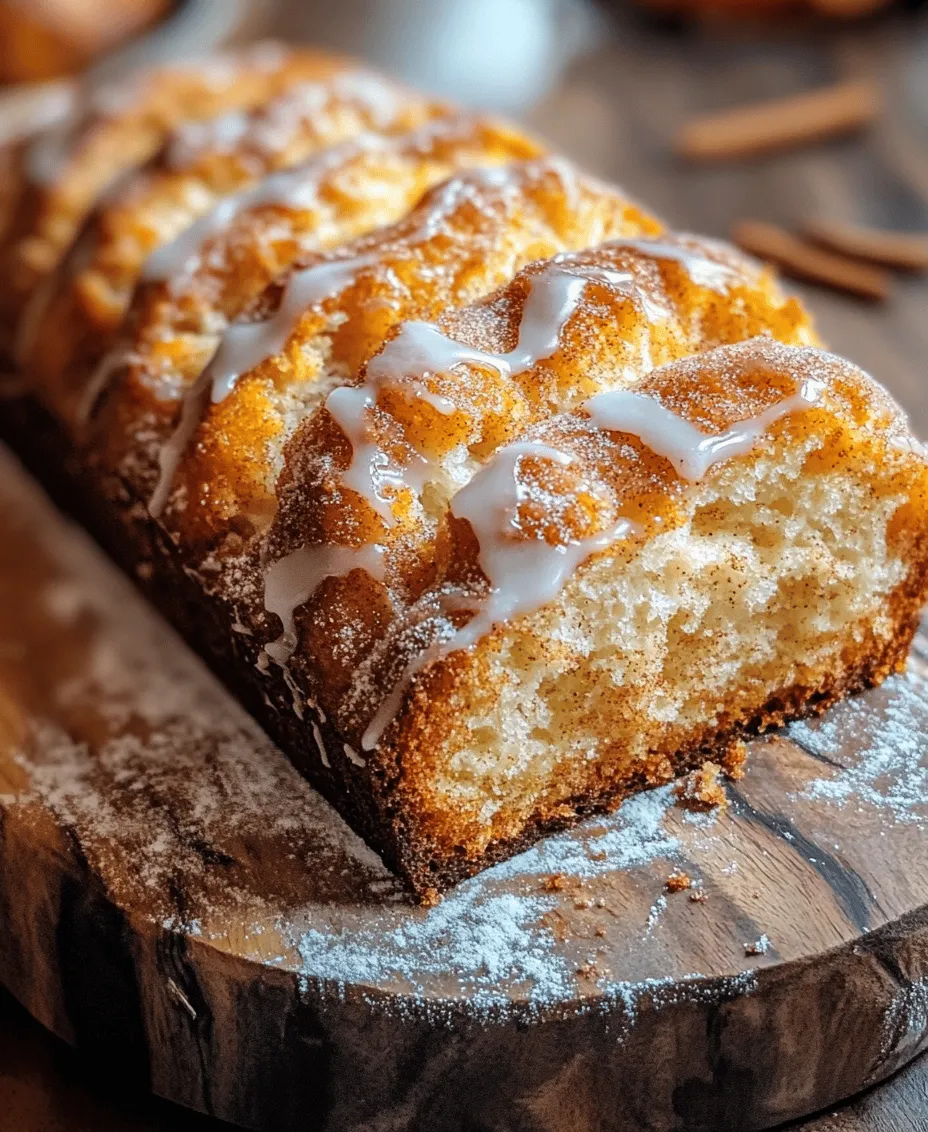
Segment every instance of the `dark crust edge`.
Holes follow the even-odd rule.
[[[137,502],[117,483],[94,472],[57,420],[34,398],[18,397],[0,402],[0,435],[61,507],[78,520],[171,623],[281,748],[298,770],[407,884],[422,903],[433,903],[453,885],[524,850],[544,836],[570,827],[583,817],[614,811],[631,793],[667,782],[710,759],[723,764],[735,743],[791,720],[818,715],[844,696],[874,686],[904,667],[928,589],[928,558],[917,562],[889,600],[896,628],[888,642],[865,641],[827,683],[810,686],[792,686],[775,695],[748,718],[735,719],[697,734],[682,748],[657,752],[627,775],[561,802],[554,814],[540,814],[527,823],[516,837],[494,841],[477,857],[452,852],[423,833],[414,816],[397,811],[395,781],[403,772],[394,755],[381,762],[375,751],[360,768],[340,754],[344,737],[328,722],[313,718],[328,749],[340,752],[330,767],[323,766],[309,717],[301,721],[289,706],[293,695],[278,669],[261,674],[256,667],[256,644],[230,630],[233,614],[228,602],[205,591],[200,580],[186,570],[180,551]]]

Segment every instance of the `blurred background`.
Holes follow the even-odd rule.
[[[891,230],[923,241],[928,230],[928,4],[886,0],[460,0],[0,0],[0,139],[14,136],[46,106],[51,117],[71,74],[94,84],[148,61],[170,61],[266,36],[314,43],[355,54],[421,88],[517,118],[592,172],[622,184],[675,227],[726,237],[745,221],[761,222],[793,235],[821,221]],[[214,1128],[212,1123],[168,1110],[141,1100],[114,1107],[72,1058],[0,993],[0,1128],[34,1132]],[[914,254],[907,270],[885,276],[885,293],[863,298],[840,287],[797,282],[829,344],[878,376],[910,412],[917,431],[928,437],[928,281]],[[680,135],[695,118],[832,86],[848,80],[862,81],[876,99],[858,123],[815,139],[800,136],[770,152],[736,153],[697,160],[681,152]]]

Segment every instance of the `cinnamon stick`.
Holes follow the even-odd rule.
[[[889,294],[890,284],[888,273],[880,269],[806,243],[789,232],[775,225],[759,221],[745,220],[736,225],[733,231],[734,241],[746,251],[776,264],[792,276],[824,285],[875,301],[885,300]]]
[[[919,272],[928,270],[928,233],[910,233],[877,229],[835,221],[812,221],[803,226],[802,235],[813,242],[844,255],[902,270]]]
[[[683,127],[675,140],[675,151],[687,160],[706,161],[740,158],[805,144],[853,132],[871,123],[879,114],[881,107],[880,90],[874,82],[855,79],[780,99],[750,105],[696,118]]]

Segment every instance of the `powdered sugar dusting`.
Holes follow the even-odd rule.
[[[396,915],[396,926],[386,927],[380,923],[355,926],[336,935],[310,928],[301,938],[299,948],[307,970],[327,980],[375,985],[391,982],[422,995],[428,976],[444,977],[450,972],[456,972],[462,994],[479,1007],[504,1006],[509,1000],[514,985],[524,984],[530,1001],[545,1005],[571,996],[576,986],[565,956],[558,954],[552,934],[535,929],[537,922],[557,904],[553,897],[522,897],[507,893],[493,894],[481,891],[480,884],[466,884],[422,917]]]
[[[579,838],[571,831],[546,838],[530,850],[496,867],[491,874],[500,878],[561,873],[580,878],[593,878],[618,869],[630,869],[658,859],[673,860],[682,849],[681,842],[665,828],[666,816],[675,803],[669,786],[637,794],[627,799],[616,814],[593,825],[596,835],[589,838]]]
[[[540,878],[568,875],[575,879],[594,879],[675,855],[680,845],[663,827],[673,800],[669,787],[635,796],[614,816],[579,833],[573,831],[550,837],[528,851],[458,886],[433,909],[386,908],[373,917],[356,913],[345,919],[337,933],[310,927],[297,943],[307,972],[339,983],[394,987],[423,997],[430,993],[430,984],[455,972],[458,996],[467,999],[473,1008],[490,1011],[517,997],[538,1008],[576,997],[578,959],[552,929],[551,918],[564,898],[539,888]],[[615,994],[618,984],[607,978],[599,981],[602,993]]]
[[[834,761],[846,761],[850,752],[856,752],[851,763],[820,775],[805,788],[804,795],[810,800],[860,808],[865,806],[877,808],[892,822],[924,824],[928,819],[928,744],[925,737],[928,726],[928,686],[923,675],[912,671],[889,679],[879,693],[880,710],[874,697],[853,697],[839,704],[820,720],[797,723],[788,728],[788,734],[804,747]]]

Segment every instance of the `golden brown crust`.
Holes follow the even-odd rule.
[[[8,228],[0,254],[6,284],[0,304],[0,323],[9,339],[27,301],[41,283],[55,269],[96,200],[121,177],[156,154],[172,130],[184,122],[209,119],[239,109],[260,105],[294,84],[319,79],[347,66],[346,61],[310,51],[287,51],[265,43],[252,49],[183,67],[158,69],[79,94],[71,118],[43,133],[21,149],[15,177],[23,186],[17,212]]]
[[[170,256],[171,247],[196,223],[205,224],[222,208],[240,201],[248,217],[273,229],[272,255],[251,265],[239,264],[239,275],[258,287],[262,273],[270,280],[300,248],[285,242],[281,219],[304,222],[293,233],[321,228],[323,206],[352,174],[352,162],[359,180],[366,172],[383,192],[384,169],[391,156],[396,177],[401,154],[424,165],[425,153],[412,153],[415,146],[447,158],[438,175],[454,167],[454,142],[463,153],[467,134],[470,159],[482,156],[477,123],[455,120],[443,104],[428,100],[381,76],[347,64],[334,69],[327,65],[311,83],[298,71],[292,86],[251,111],[236,110],[213,121],[188,123],[176,130],[167,146],[121,189],[111,191],[88,219],[78,242],[55,279],[27,342],[21,343],[20,360],[58,410],[71,394],[79,404],[83,375],[89,376],[109,348],[146,264],[157,275],[155,252],[168,253],[164,268],[174,280],[185,269],[182,251]],[[191,319],[195,283],[209,299],[208,282],[217,279],[217,261],[211,258],[189,283],[186,296],[155,278],[146,286],[146,301],[159,312],[167,303]],[[293,178],[280,177],[279,199],[248,208],[248,193],[284,171],[294,171]],[[425,175],[396,201],[404,213],[428,182]],[[435,135],[448,123],[443,154],[428,129],[415,131],[430,121]],[[305,187],[318,177],[321,191],[313,209]],[[333,226],[332,239],[342,239],[353,232],[351,226]],[[378,223],[390,218],[388,202],[379,200]],[[357,201],[353,222],[361,229],[366,219]],[[297,186],[304,186],[302,209],[297,209]],[[288,193],[295,205],[286,207]]]
[[[331,386],[331,374],[350,376],[379,348],[386,333],[404,318],[430,318],[491,291],[529,260],[608,238],[658,230],[658,223],[623,196],[581,176],[562,160],[512,161],[497,179],[480,169],[458,175],[431,191],[399,223],[351,241],[330,254],[301,258],[295,266],[301,270],[333,263],[363,261],[363,265],[321,302],[311,305],[293,326],[283,350],[243,376],[225,401],[204,408],[203,420],[180,466],[166,522],[189,540],[209,539],[225,530],[232,515],[261,516],[273,509],[274,481],[268,470],[267,444],[281,445],[288,435],[285,399],[292,389],[311,407],[316,389]],[[187,354],[183,335],[164,336],[162,315],[155,318],[156,329],[139,328],[132,342],[132,364],[114,385],[97,430],[106,446],[106,464],[131,479],[143,499],[152,493],[156,453],[141,453],[136,439],[141,419],[157,440],[166,437],[179,416],[179,404],[156,394],[166,381],[188,386],[205,364],[201,345],[193,341]],[[483,143],[484,163],[495,164],[526,142],[492,128]],[[254,309],[266,318],[278,309],[292,267],[254,301]],[[248,235],[261,247],[262,228],[253,225]],[[249,270],[244,279],[250,290],[256,276]],[[238,282],[237,261],[231,265],[232,283]]]
[[[386,116],[335,94],[267,144],[263,125],[294,99],[292,74],[234,103],[258,109],[227,124],[188,131],[97,207],[51,290],[29,360],[31,430],[48,440],[46,463],[68,464],[86,494],[82,506],[126,565],[142,568],[153,595],[346,817],[424,897],[592,811],[613,808],[630,792],[739,749],[740,737],[815,710],[899,667],[928,587],[928,465],[891,400],[859,370],[821,351],[807,315],[763,267],[720,243],[671,233],[622,193],[587,178],[519,132],[400,91]],[[614,637],[593,646],[589,597],[620,583],[661,539],[731,520],[746,541],[760,536],[727,505],[792,459],[791,490],[820,482],[874,530],[870,555],[889,561],[875,597],[853,591],[842,620],[790,663],[757,654],[723,690],[697,682],[681,712],[648,713],[686,661],[698,672],[716,663],[711,626],[661,675],[622,680]],[[444,647],[468,626],[493,589],[477,529],[453,509],[460,490],[516,443],[535,445],[511,465],[515,505],[504,539],[558,554],[589,546],[552,598],[491,621],[466,647]],[[705,435],[770,412],[807,382],[818,390],[814,405],[766,422],[753,447],[709,470],[697,489],[638,436],[602,427],[583,406],[592,395],[630,388]],[[292,653],[283,617],[266,609],[266,573],[293,555],[336,551],[349,557],[304,594],[294,588]],[[556,733],[531,728],[502,759],[507,702],[514,718],[543,694],[556,708]],[[156,260],[169,266],[135,285],[149,251],[223,200],[232,204]],[[836,596],[811,578],[784,590],[787,611],[821,613]],[[416,319],[458,360],[430,366],[401,344]],[[523,796],[513,787],[530,743],[551,755]],[[279,169],[289,169],[286,195],[235,196]],[[519,354],[523,329],[540,316],[539,347]],[[346,64],[301,61],[313,72],[337,80]],[[378,566],[351,567],[351,553],[378,550]],[[112,371],[95,364],[119,327]],[[328,396],[337,387],[357,413],[338,414]],[[80,176],[67,175],[55,195],[74,196]],[[589,747],[572,751],[569,737],[583,734]],[[552,309],[530,314],[539,295]]]

